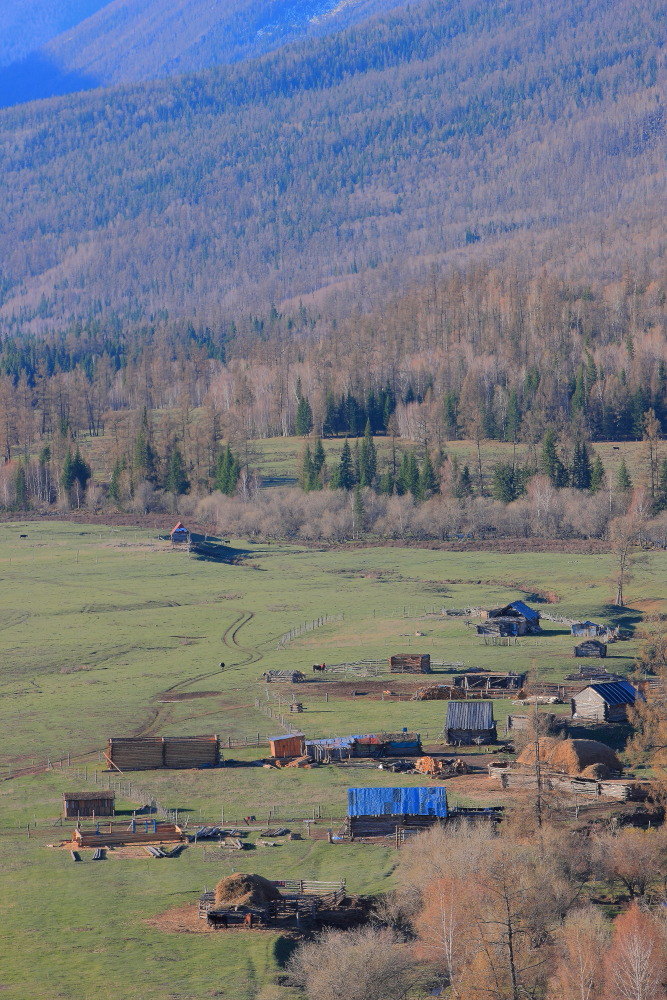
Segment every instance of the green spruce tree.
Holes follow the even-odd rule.
[[[589,490],[591,485],[591,464],[587,445],[585,441],[578,440],[575,444],[573,453],[572,464],[570,472],[570,482],[573,488],[581,490]]]
[[[214,482],[214,489],[218,490],[228,496],[233,496],[236,490],[240,476],[241,467],[239,458],[233,453],[229,443],[221,453],[218,460]]]
[[[16,509],[22,511],[28,510],[30,505],[26,472],[23,463],[19,463],[17,467],[13,478],[13,482],[15,498],[14,504]]]
[[[632,489],[633,485],[632,480],[629,474],[626,463],[624,458],[623,458],[616,474],[616,487],[619,492],[626,493]]]
[[[187,476],[183,456],[175,443],[171,448],[167,465],[167,469],[164,483],[164,487],[167,492],[177,495],[183,495],[190,489],[190,482]]]
[[[371,431],[371,427],[370,420],[367,420],[365,430],[364,437],[361,444],[359,455],[359,482],[361,486],[370,487],[374,485],[377,472],[377,454]]]
[[[591,467],[590,484],[589,488],[592,494],[599,491],[603,488],[605,481],[605,470],[599,455],[596,455]]]

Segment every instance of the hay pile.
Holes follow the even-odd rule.
[[[416,701],[433,700],[450,700],[452,696],[452,687],[448,685],[432,685],[417,690],[410,699]]]
[[[570,775],[578,775],[588,768],[599,765],[603,766],[609,774],[622,772],[622,763],[613,751],[606,745],[598,741],[578,739],[560,740],[548,736],[538,740],[540,761],[552,770]],[[530,743],[517,758],[518,764],[535,765],[535,747]]]
[[[581,773],[581,777],[599,780],[605,780],[612,777],[612,772],[608,766],[602,763],[595,763],[584,768]]]
[[[221,908],[238,906],[253,907],[261,907],[272,901],[280,899],[282,894],[269,881],[258,875],[237,873],[226,877],[219,881],[215,888],[215,906]]]

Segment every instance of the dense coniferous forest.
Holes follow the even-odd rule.
[[[264,57],[196,75],[22,106],[0,114],[2,328],[6,331],[61,332],[70,321],[98,320],[104,328],[179,317],[216,329],[242,314],[329,289],[328,310],[344,311],[355,301],[367,308],[409,277],[428,273],[430,266],[512,254],[570,278],[619,276],[628,260],[652,271],[663,255],[665,113],[661,88],[665,8],[656,0],[638,6],[628,0],[545,0],[460,0],[448,5],[421,0],[325,38],[287,46]]]

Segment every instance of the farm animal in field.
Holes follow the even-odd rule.
[[[320,664],[314,664],[312,667],[313,672],[324,672],[326,669],[326,665],[327,664],[324,663]]]

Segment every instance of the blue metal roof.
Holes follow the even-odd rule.
[[[629,704],[633,705],[639,692],[628,681],[623,681],[594,683],[588,686],[602,697],[606,703],[610,705]]]
[[[529,620],[534,621],[539,619],[539,612],[531,608],[526,604],[520,600],[511,603],[507,606],[512,608]]]
[[[348,816],[403,816],[408,815],[431,816],[442,818],[447,817],[447,799],[445,787],[439,786],[409,788],[348,788]]]
[[[452,701],[448,704],[445,729],[456,729],[486,731],[492,730],[494,725],[492,701]]]

